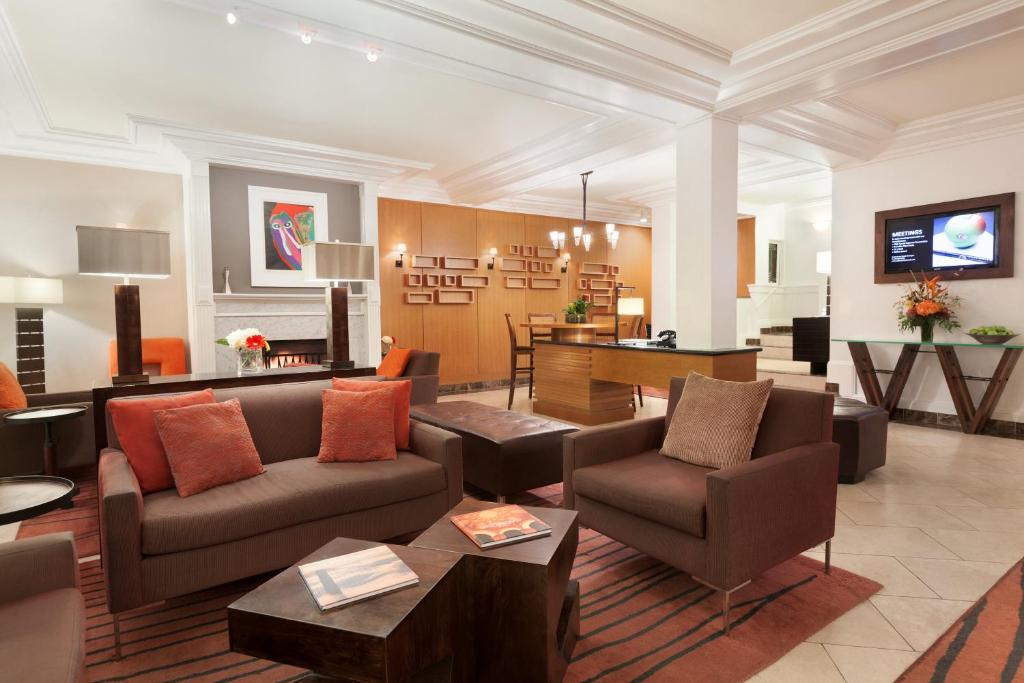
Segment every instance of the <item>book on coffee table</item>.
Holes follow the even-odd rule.
[[[551,534],[551,527],[518,505],[508,505],[500,507],[468,513],[451,517],[452,523],[478,546],[483,549],[540,538]]]
[[[348,604],[417,584],[420,578],[391,550],[383,545],[302,565],[298,569],[313,600],[321,611]]]

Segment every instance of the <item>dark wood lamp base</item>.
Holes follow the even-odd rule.
[[[115,299],[116,340],[118,367],[118,374],[110,379],[114,385],[118,385],[148,383],[149,378],[143,371],[141,344],[141,319],[139,289],[138,285],[122,284],[114,287]]]
[[[334,369],[350,369],[354,367],[354,362],[350,358],[348,319],[348,286],[328,287],[325,293],[327,314],[326,347],[326,354],[322,364],[325,368]]]

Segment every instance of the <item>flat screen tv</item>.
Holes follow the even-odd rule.
[[[940,273],[947,279],[967,279],[1013,277],[1014,192],[997,195],[877,212],[875,223],[875,283],[911,282],[912,274],[933,276]]]

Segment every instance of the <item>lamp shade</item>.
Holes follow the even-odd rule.
[[[62,283],[61,279],[0,276],[0,303],[23,304],[63,304],[63,299]]]
[[[618,298],[618,311],[619,315],[644,315],[645,312],[644,299],[641,297]]]
[[[819,274],[831,275],[831,251],[823,251],[821,252],[817,252],[816,257],[816,272]]]
[[[77,226],[79,274],[140,278],[164,278],[170,275],[170,252],[169,233],[163,231]]]
[[[374,265],[375,259],[373,246],[353,243],[329,242],[313,242],[302,246],[302,263],[306,281],[374,281]]]

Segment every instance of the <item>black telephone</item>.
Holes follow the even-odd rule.
[[[676,332],[673,330],[664,330],[658,333],[658,337],[657,346],[662,347],[674,347],[676,340]]]

